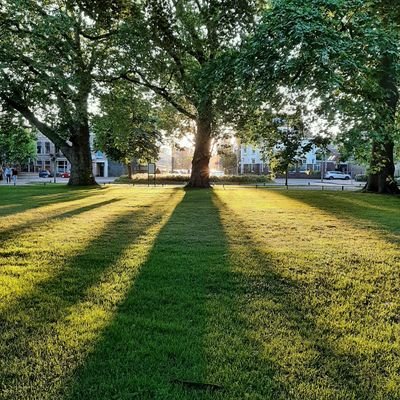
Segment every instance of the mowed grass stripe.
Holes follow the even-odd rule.
[[[211,191],[189,191],[174,211],[170,219],[161,231],[149,256],[125,301],[119,308],[114,319],[105,332],[96,352],[89,358],[85,367],[78,375],[70,389],[68,399],[108,399],[112,398],[125,399],[131,398],[150,399],[181,399],[214,398],[214,393],[208,389],[219,383],[208,375],[207,367],[212,361],[205,348],[209,296],[211,289],[220,286],[220,273],[225,267],[226,248],[218,211],[211,201],[212,195]]]

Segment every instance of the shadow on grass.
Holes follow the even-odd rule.
[[[280,194],[294,200],[300,201],[310,206],[315,207],[326,213],[336,217],[344,219],[358,228],[374,229],[380,231],[384,238],[395,243],[399,243],[400,239],[400,197],[396,196],[386,196],[362,193],[323,193],[319,192],[315,197],[311,193],[298,191],[282,191]]]
[[[362,314],[347,315],[348,320],[328,321],[333,323],[328,325],[320,322],[319,318],[323,313],[329,319],[329,311],[336,311],[332,306],[337,306],[337,310],[345,306],[348,300],[345,292],[335,299],[334,292],[339,290],[325,285],[325,280],[296,281],[281,272],[291,265],[282,265],[268,249],[256,244],[254,240],[257,230],[251,231],[245,222],[245,216],[235,214],[232,210],[227,211],[226,206],[216,195],[215,202],[221,212],[226,234],[229,239],[230,247],[231,267],[236,277],[236,305],[244,336],[243,341],[253,343],[252,347],[258,350],[257,361],[241,367],[252,368],[252,380],[247,382],[248,387],[252,387],[253,391],[249,398],[314,400],[331,399],[397,399],[395,381],[390,381],[396,374],[396,351],[391,349],[393,342],[380,343],[381,337],[369,337],[363,334],[362,325],[370,329],[372,321],[363,320]],[[273,378],[272,393],[262,393],[265,382],[263,375],[264,365],[272,365],[275,372]],[[330,318],[343,317],[340,312]],[[357,319],[357,326],[352,323]]]
[[[187,191],[182,201],[176,208],[165,226],[161,230],[150,254],[127,297],[118,309],[113,320],[104,332],[94,352],[87,359],[84,367],[76,374],[66,397],[70,399],[182,399],[213,398],[221,396],[219,382],[208,374],[207,368],[213,355],[204,351],[208,312],[206,304],[212,291],[225,284],[220,279],[228,274],[226,260],[227,245],[219,219],[218,211],[212,202],[211,191]]]
[[[97,195],[101,189],[99,188],[72,188],[64,186],[50,186],[46,187],[34,186],[23,186],[19,187],[0,187],[0,218],[17,213],[23,212],[52,204],[61,203],[65,203]]]
[[[60,220],[64,219],[81,214],[82,213],[112,204],[122,200],[119,198],[112,199],[103,201],[90,204],[86,206],[74,208],[64,212],[59,212],[63,210],[56,210],[60,213],[54,213],[49,217],[45,217],[41,216],[37,218],[31,219],[28,222],[14,226],[8,229],[0,229],[0,243],[4,242],[12,238],[16,238],[19,234],[29,230],[29,232],[33,234],[37,230],[39,231],[44,228],[41,225],[45,222],[47,223],[56,220]],[[0,251],[0,256],[4,255]]]
[[[98,333],[97,319],[101,320],[113,307],[112,288],[119,279],[124,279],[124,265],[119,266],[120,270],[113,271],[115,265],[128,247],[137,244],[139,252],[142,242],[146,240],[145,235],[165,218],[166,206],[178,192],[174,191],[152,205],[134,210],[127,208],[106,222],[101,236],[95,238],[81,251],[63,263],[51,278],[35,286],[33,290],[22,296],[8,307],[3,307],[0,322],[1,343],[0,348],[0,391],[4,399],[29,398],[54,399],[61,385],[78,364],[86,349],[81,347],[89,346],[92,340]],[[106,289],[111,286],[109,297],[96,292],[98,284]],[[87,320],[79,321],[80,313],[87,315]],[[96,328],[90,328],[90,319]],[[97,303],[101,303],[101,307],[97,310]]]

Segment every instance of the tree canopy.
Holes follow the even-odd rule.
[[[4,164],[14,165],[17,164],[22,164],[28,162],[30,158],[35,158],[36,154],[36,141],[33,133],[30,129],[24,128],[20,117],[16,116],[10,112],[0,114],[0,167]]]
[[[227,0],[177,0],[173,2],[161,0],[147,0],[139,17],[135,13],[126,20],[121,37],[125,63],[122,67],[119,76],[132,83],[145,86],[160,96],[186,117],[196,122],[196,130],[195,149],[189,186],[202,187],[209,187],[209,161],[211,154],[211,141],[216,128],[217,114],[214,86],[218,79],[220,60],[229,49],[235,47],[253,23],[255,6],[252,0],[231,1]],[[140,35],[135,34],[138,30]]]
[[[123,82],[116,83],[110,92],[102,95],[100,99],[101,114],[94,117],[93,122],[93,127],[95,135],[95,141],[96,147],[103,151],[112,159],[123,163],[129,166],[132,160],[144,161],[149,162],[157,159],[162,138],[160,130],[161,124],[157,115],[157,111],[148,100],[146,100],[141,92]]]
[[[265,13],[255,33],[249,40],[243,50],[238,67],[242,80],[247,88],[247,100],[254,109],[266,102],[274,105],[282,102],[282,98],[296,98],[302,102],[307,101],[303,109],[340,126],[342,139],[347,139],[356,146],[368,146],[370,150],[370,176],[367,189],[380,192],[398,192],[393,178],[394,172],[393,149],[395,140],[399,140],[396,116],[398,105],[398,86],[399,80],[398,61],[400,32],[398,15],[390,10],[387,2],[376,1],[342,0],[331,1],[313,0],[304,1],[290,0],[273,2],[273,6]]]
[[[89,143],[89,101],[94,87],[92,73],[101,67],[109,49],[111,38],[113,34],[113,20],[109,17],[105,18],[97,12],[89,13],[89,3],[72,1],[39,1],[23,0],[19,1],[7,0],[2,2],[0,18],[1,27],[0,70],[0,98],[3,104],[16,110],[33,126],[43,133],[59,147],[72,164],[71,177],[70,182],[76,184],[94,184],[92,170]],[[102,8],[107,9],[106,2]]]

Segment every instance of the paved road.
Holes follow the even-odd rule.
[[[54,178],[40,178],[36,175],[31,174],[27,175],[23,174],[20,174],[17,179],[17,185],[21,185],[42,183],[52,183],[54,182]],[[96,180],[99,184],[108,183],[114,182],[113,181],[117,178],[115,177],[109,177],[105,178],[101,177],[96,178]],[[56,180],[57,183],[61,183],[66,184],[68,183],[68,178],[63,178],[57,177]],[[7,185],[6,181],[4,179],[0,181],[0,185]],[[8,185],[13,185],[13,181],[12,183]]]
[[[342,186],[349,187],[353,186],[358,187],[363,187],[365,183],[352,180],[341,180],[337,179],[333,180],[329,180],[325,179],[322,181],[319,179],[288,179],[288,185],[303,186],[307,185],[318,186]],[[281,178],[275,179],[275,184],[284,185],[285,179]]]
[[[362,182],[357,182],[353,180],[323,180],[321,183],[321,179],[288,179],[288,186],[309,188],[310,189],[318,189],[323,187],[329,189],[333,189],[342,190],[342,186],[344,190],[356,190],[362,188],[365,184]],[[55,178],[40,178],[36,175],[31,174],[27,175],[22,174],[18,176],[17,185],[22,185],[36,183],[53,183]],[[99,177],[95,179],[99,184],[112,183],[117,177],[106,177],[108,178]],[[274,181],[276,182],[267,183],[266,186],[284,186],[285,180],[281,178]],[[67,184],[69,178],[56,178],[56,182],[59,183]],[[0,185],[7,185],[5,180],[0,181]],[[256,186],[254,185],[248,185],[244,184],[239,186]],[[178,184],[175,186],[182,186],[182,184]],[[258,186],[263,186],[263,184],[258,184]],[[221,186],[222,184],[217,184],[217,186]],[[166,185],[169,187],[172,185]]]

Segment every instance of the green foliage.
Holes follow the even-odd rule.
[[[180,0],[170,3],[160,0],[150,0],[145,3],[144,10],[127,18],[120,35],[121,43],[129,54],[122,62],[122,77],[132,82],[146,86],[163,98],[188,118],[194,119],[201,114],[213,119],[213,89],[218,80],[219,60],[249,28],[253,22],[255,6],[254,0],[246,0],[232,3],[228,0],[210,3],[192,0]]]
[[[72,163],[70,183],[87,185],[94,183],[90,156],[88,115],[89,101],[95,87],[94,72],[104,68],[104,61],[115,48],[113,45],[116,23],[114,2],[108,1],[103,2],[103,12],[96,12],[87,0],[71,1],[24,0],[18,1],[6,0],[1,3],[0,56],[0,101],[18,112],[34,127],[50,139]],[[104,15],[111,10],[108,17]]]
[[[105,28],[101,23],[91,19],[73,2],[35,2],[24,0],[19,2],[7,1],[3,3],[2,45],[0,55],[0,65],[2,74],[0,80],[3,101],[24,113],[31,123],[35,123],[35,119],[29,116],[26,109],[30,110],[38,119],[47,124],[59,139],[69,139],[76,134],[76,124],[84,123],[87,112],[87,101],[93,85],[91,74],[95,68],[98,68],[109,44],[108,38],[96,39],[99,35],[106,33]]]
[[[225,172],[232,173],[236,172],[238,165],[238,158],[237,153],[231,150],[231,149],[227,149],[219,153],[219,155],[221,162],[222,167],[224,168]]]
[[[251,104],[269,103],[273,106],[282,102],[282,97],[307,96],[309,104],[314,102],[314,106],[308,108],[308,112],[341,127],[340,140],[348,140],[347,147],[352,147],[353,153],[360,157],[365,156],[365,148],[371,148],[371,142],[398,139],[398,129],[394,123],[393,116],[397,106],[399,75],[397,59],[399,52],[400,27],[395,13],[391,12],[385,4],[377,1],[365,2],[357,0],[336,1],[308,0],[273,1],[273,6],[265,14],[256,32],[243,49],[244,55],[238,63],[243,82],[247,85],[249,94],[247,98]]]
[[[251,115],[267,110],[282,112],[285,106],[300,107],[307,120],[318,119],[324,122],[323,130],[340,127],[339,141],[345,142],[346,151],[360,160],[368,160],[370,164],[369,190],[384,193],[399,193],[398,188],[393,183],[394,164],[393,157],[393,144],[400,139],[398,122],[396,115],[398,109],[400,74],[398,59],[400,52],[400,29],[398,13],[391,11],[387,2],[351,0],[310,0],[306,1],[294,0],[284,1],[276,0],[264,14],[252,37],[246,42],[234,63],[237,76],[231,96],[237,103],[236,116],[227,114],[237,123]]]
[[[218,184],[247,184],[266,183],[271,182],[270,177],[266,175],[234,175],[214,176],[210,175],[210,182]],[[159,185],[166,184],[175,184],[179,183],[186,184],[189,179],[189,175],[179,175],[169,174],[167,175],[156,175],[155,183]],[[123,176],[117,179],[114,183],[129,184],[148,184],[148,174],[135,174],[132,179],[127,176]],[[151,180],[150,183],[154,183],[154,180]]]
[[[21,119],[16,118],[9,114],[1,113],[0,132],[0,166],[4,164],[22,164],[27,162],[31,158],[35,158],[36,152],[36,143],[35,136],[31,130],[26,128],[23,128]]]
[[[110,92],[101,96],[100,100],[101,114],[93,117],[93,127],[96,139],[95,142],[97,148],[103,151],[114,160],[127,164],[134,159],[145,162],[153,161],[158,157],[159,147],[161,143],[161,134],[158,126],[160,125],[157,115],[157,110],[144,98],[143,94],[124,82],[120,82],[115,84]]]

